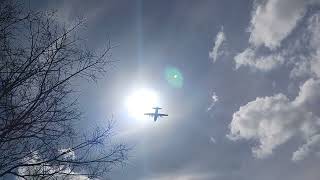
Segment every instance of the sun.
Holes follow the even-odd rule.
[[[157,93],[154,90],[145,88],[141,88],[136,90],[126,98],[126,100],[125,104],[127,108],[128,112],[129,115],[134,118],[140,120],[144,119],[147,117],[143,114],[152,111],[152,107],[153,107],[157,106],[159,102],[159,98]]]

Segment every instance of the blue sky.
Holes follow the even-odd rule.
[[[127,165],[116,169],[110,174],[110,179],[146,179],[163,180],[172,179],[191,180],[195,179],[208,180],[294,179],[317,180],[320,174],[318,170],[320,147],[320,112],[318,108],[320,100],[320,63],[319,59],[320,51],[320,13],[318,0],[230,0],[175,1],[171,0],[155,1],[130,0],[82,1],[31,1],[31,7],[38,9],[57,9],[63,23],[72,23],[76,17],[86,17],[87,21],[85,32],[89,47],[101,48],[108,38],[118,47],[112,49],[113,58],[119,60],[97,83],[81,82],[81,90],[80,106],[85,115],[81,126],[101,125],[112,116],[116,121],[116,140],[128,143],[134,147]],[[169,113],[169,117],[141,125],[136,118],[130,117],[124,104],[125,98],[136,88],[141,87],[153,88],[158,92],[165,112]],[[179,70],[183,77],[183,84],[180,88],[172,87],[165,79],[165,69],[171,66]]]

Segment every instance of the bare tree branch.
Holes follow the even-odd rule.
[[[128,147],[122,144],[114,144],[110,143],[112,127],[112,122],[107,127],[94,130],[92,134],[83,136],[79,135],[74,127],[74,123],[82,117],[77,108],[77,101],[72,99],[74,91],[72,87],[72,79],[80,78],[96,80],[98,76],[106,72],[106,67],[114,62],[110,58],[111,45],[109,41],[103,52],[98,53],[85,47],[83,40],[77,36],[78,30],[83,24],[82,20],[67,28],[56,21],[55,12],[24,12],[21,5],[13,1],[5,0],[0,3],[0,177],[10,174],[22,179],[66,179],[71,176],[86,176],[90,178],[99,177],[110,171],[113,166],[124,163],[127,157]]]

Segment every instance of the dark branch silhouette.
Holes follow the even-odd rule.
[[[82,117],[77,108],[77,101],[72,99],[74,91],[71,81],[76,78],[83,78],[95,81],[100,74],[105,73],[106,66],[113,64],[110,55],[111,46],[109,41],[103,52],[98,53],[85,47],[85,41],[77,36],[79,28],[83,25],[84,21],[80,20],[68,27],[58,22],[54,12],[25,12],[22,5],[14,1],[1,1],[0,8],[0,178],[9,174],[24,179],[67,179],[72,176],[85,176],[91,178],[99,177],[109,172],[114,165],[125,163],[128,149],[124,144],[111,144],[112,128],[112,121],[105,128],[95,129],[91,135],[81,135],[74,129],[74,123]]]

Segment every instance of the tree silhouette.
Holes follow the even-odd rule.
[[[72,95],[75,91],[72,81],[76,78],[83,78],[94,81],[100,74],[105,72],[105,68],[112,63],[110,56],[111,47],[109,41],[102,53],[91,50],[84,45],[85,41],[78,36],[80,27],[84,24],[81,19],[68,27],[58,22],[56,12],[43,12],[25,11],[24,6],[18,2],[8,0],[1,2],[0,7],[0,178],[10,174],[22,179],[68,179],[75,177],[85,176],[89,178],[96,178],[109,172],[114,165],[125,163],[127,156],[128,148],[123,144],[115,144],[111,142],[113,123],[109,121],[107,127],[94,129],[90,135],[76,132],[75,123],[81,118],[81,114],[77,108],[77,102]]]

